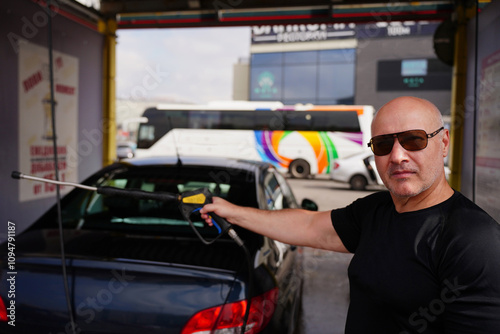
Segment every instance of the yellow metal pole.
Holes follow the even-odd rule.
[[[109,19],[105,22],[101,22],[100,27],[100,31],[104,34],[105,38],[103,56],[103,116],[102,120],[103,138],[103,167],[112,163],[116,160],[116,93],[115,89],[116,85],[115,81],[116,71],[116,31],[117,27],[116,20]]]
[[[462,155],[463,149],[463,132],[465,116],[466,85],[467,73],[467,21],[476,14],[476,9],[472,8],[466,9],[460,1],[456,8],[456,21],[457,27],[455,37],[454,66],[452,81],[451,104],[451,125],[450,134],[451,138],[449,164],[451,173],[449,179],[450,185],[459,192],[461,188]]]

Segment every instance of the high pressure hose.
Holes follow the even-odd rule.
[[[50,100],[52,135],[53,133],[52,139],[54,155],[54,172],[56,181],[60,180],[59,179],[58,157],[57,142],[56,120],[55,109],[54,83],[53,68],[53,56],[52,33],[52,25],[51,0],[47,0],[48,18],[48,39],[49,61],[49,71],[50,93]],[[67,306],[71,327],[72,333],[76,334],[76,328],[72,306],[70,298],[66,266],[66,262],[64,246],[64,239],[62,225],[61,200],[60,188],[57,184],[56,188],[57,210],[59,235],[61,255],[62,273]]]

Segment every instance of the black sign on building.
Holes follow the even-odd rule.
[[[377,64],[377,91],[433,90],[451,90],[451,77],[452,73],[450,67],[437,59],[405,59],[403,60],[380,60]]]

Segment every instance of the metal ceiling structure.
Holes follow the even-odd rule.
[[[197,0],[100,0],[98,8],[88,7],[74,0],[52,0],[52,4],[57,3],[61,9],[76,18],[92,23],[97,28],[99,20],[115,20],[118,29],[194,27],[272,25],[279,24],[344,23],[351,22],[358,23],[426,20],[431,21],[441,21],[447,19],[455,12],[458,5],[469,7],[470,0],[432,0],[410,1],[352,0]],[[46,3],[48,0],[32,0],[39,3]]]
[[[100,0],[100,13],[106,17],[116,18],[118,29],[131,28],[199,27],[216,26],[231,26],[273,24],[306,23],[368,22],[415,20],[443,20],[449,17],[453,13],[455,6],[455,1],[438,1],[424,0],[416,2],[408,1],[350,0],[201,0]]]

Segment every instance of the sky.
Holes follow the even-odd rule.
[[[163,100],[170,102],[204,103],[216,100],[232,100],[233,65],[237,63],[239,58],[248,58],[250,54],[251,33],[249,27],[218,27],[212,28],[139,29],[125,29],[117,31],[116,62],[116,93],[118,99],[145,100]]]

